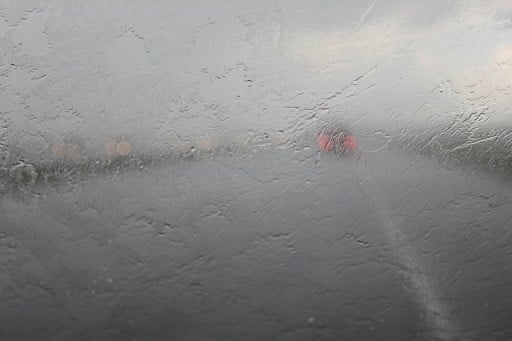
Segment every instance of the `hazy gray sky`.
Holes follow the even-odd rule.
[[[81,136],[93,148],[109,137],[125,135],[146,146],[207,134],[228,136],[249,131],[285,132],[290,135],[298,134],[324,115],[338,115],[358,129],[429,127],[453,121],[456,116],[484,109],[483,121],[499,125],[512,123],[510,99],[512,72],[512,3],[508,1],[219,1],[14,1],[2,0],[0,4],[0,96],[3,136],[26,148],[46,150],[49,143],[70,134]]]

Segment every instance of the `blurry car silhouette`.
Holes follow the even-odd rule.
[[[360,153],[357,140],[355,136],[348,130],[343,128],[337,127],[328,127],[330,128],[325,128],[318,132],[316,139],[317,145],[321,151],[329,153],[333,153],[341,155],[359,155]]]

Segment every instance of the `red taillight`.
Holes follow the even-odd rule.
[[[330,151],[334,146],[334,142],[331,135],[321,133],[319,135],[318,133],[317,141],[319,148],[325,151]]]
[[[357,149],[358,147],[358,145],[355,136],[349,134],[343,137],[343,145],[346,151],[353,151]]]

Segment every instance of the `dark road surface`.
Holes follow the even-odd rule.
[[[2,226],[0,233],[0,340],[220,340],[512,340],[512,294],[512,241],[512,185],[468,170],[444,168],[432,162],[387,150],[363,155],[359,161],[322,156],[317,164],[306,152],[288,149],[249,156],[224,156],[119,173],[51,187],[39,184],[30,192],[6,193],[0,199]]]

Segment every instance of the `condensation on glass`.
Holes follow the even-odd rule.
[[[0,1],[0,303],[0,340],[109,340],[511,340],[512,299],[507,290],[511,286],[512,168],[512,4],[508,1],[224,1],[36,1]]]

